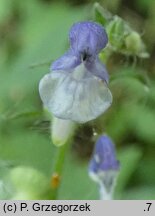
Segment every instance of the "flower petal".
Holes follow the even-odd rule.
[[[91,63],[92,62],[87,62],[86,64],[86,68],[95,76],[96,76],[104,81],[108,84],[109,82],[109,75],[104,64],[102,64],[100,60],[99,61],[98,56],[95,61]]]
[[[112,101],[112,97],[111,93],[106,84],[102,80],[95,77],[86,70],[81,73],[80,78],[75,76],[74,72],[67,74],[63,71],[54,71],[49,74],[44,76],[42,80],[40,81],[39,90],[41,98],[44,104],[48,109],[51,112],[57,117],[63,119],[69,119],[78,122],[83,123],[94,119],[103,113],[111,105]],[[83,70],[83,66],[80,65],[79,68],[76,68],[75,73],[77,73],[77,70]]]
[[[96,118],[104,112],[105,112],[107,108],[111,105],[112,101],[112,97],[111,93],[107,87],[105,83],[103,83],[100,79],[96,79],[96,78],[92,76],[93,77],[89,79],[84,83],[78,83],[75,96],[75,100],[73,108],[74,112],[75,112],[76,118],[79,122],[86,122],[92,120]]]
[[[72,85],[73,84],[69,83],[68,77],[64,72],[60,71],[56,71],[56,72],[51,73],[44,76],[40,82],[39,86],[39,90],[40,96],[45,106],[51,112],[56,116],[63,116],[65,111],[69,109],[73,100],[73,95],[70,93],[75,90],[73,88],[72,90]],[[67,119],[65,118],[61,117],[63,118],[61,119]]]
[[[63,71],[67,70],[66,71],[70,70],[74,68],[81,63],[80,58],[77,58],[79,57],[74,55],[76,54],[72,53],[74,52],[70,50],[67,52],[61,57],[52,63],[51,68],[52,72],[54,70],[65,70]]]
[[[86,51],[88,53],[92,55],[95,55],[99,53],[101,49],[103,49],[106,45],[108,41],[107,35],[103,27],[99,24],[89,21],[85,22],[80,22],[75,24],[71,27],[70,34],[69,33],[71,47],[78,53],[82,53]]]

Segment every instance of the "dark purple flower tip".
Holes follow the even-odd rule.
[[[84,21],[86,22],[80,22],[75,24],[71,27],[69,36],[70,40],[70,45],[72,49],[78,53],[83,54],[83,58],[85,58],[90,55],[92,56],[97,54],[105,47],[108,42],[108,38],[105,30],[101,25],[94,22],[88,21]]]
[[[120,167],[119,161],[116,158],[116,153],[114,144],[110,138],[106,135],[103,135],[97,140],[94,151],[93,156],[90,162],[89,169],[90,172],[98,173],[103,171],[104,172],[112,170],[113,171],[118,171]]]

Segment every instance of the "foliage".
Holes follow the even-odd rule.
[[[57,149],[51,142],[50,131],[50,118],[48,113],[44,113],[38,92],[38,83],[42,76],[49,71],[49,65],[52,61],[60,56],[68,45],[67,40],[67,34],[70,27],[73,23],[82,20],[92,19],[93,15],[90,16],[87,6],[69,6],[69,4],[53,2],[48,4],[43,1],[37,0],[22,1],[18,0],[11,1],[7,0],[0,0],[0,40],[1,44],[0,51],[0,164],[0,199],[24,198],[31,199],[51,199],[52,191],[50,187],[51,183],[51,175],[53,170]],[[153,48],[155,32],[149,31],[155,23],[155,18],[152,11],[154,2],[150,0],[148,1],[142,1],[136,0],[136,8],[132,9],[138,14],[142,14],[138,21],[138,26],[142,27],[144,32],[143,41],[140,33],[136,32],[137,26],[130,26],[130,20],[134,21],[135,17],[132,18],[132,14],[128,13],[129,22],[125,21],[122,14],[123,3],[119,3],[120,12],[119,16],[114,16],[104,11],[100,5],[95,6],[95,13],[94,20],[105,25],[110,39],[110,44],[100,57],[106,63],[111,76],[110,85],[114,100],[112,106],[101,118],[82,126],[77,130],[70,149],[66,156],[61,184],[58,199],[98,199],[98,193],[96,185],[88,178],[88,163],[92,149],[91,143],[96,139],[93,135],[92,127],[98,134],[106,132],[111,136],[116,144],[118,152],[118,157],[121,163],[121,171],[118,179],[115,197],[117,199],[155,199],[155,192],[154,188],[155,176],[154,169],[155,159],[155,84],[154,79],[155,65],[153,60],[154,52]],[[17,194],[17,185],[22,185],[23,181],[30,194]],[[33,173],[34,178],[24,178],[29,171]],[[136,38],[126,38],[134,32]],[[148,13],[143,16],[143,10],[146,6]],[[38,184],[35,189],[32,184]],[[43,188],[39,188],[44,183]],[[86,155],[83,153],[85,148]],[[136,46],[132,45],[136,42]],[[84,158],[80,157],[84,154]]]

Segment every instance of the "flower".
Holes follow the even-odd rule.
[[[40,96],[45,106],[55,117],[62,119],[71,120],[76,122],[83,123],[92,120],[96,118],[104,112],[105,112],[112,102],[112,96],[110,91],[107,86],[109,78],[105,66],[100,61],[98,55],[101,50],[105,47],[108,41],[106,32],[102,26],[96,23],[88,21],[89,22],[80,22],[75,24],[71,27],[69,36],[70,42],[70,47],[68,51],[61,57],[52,63],[51,72],[42,78],[39,84],[39,90]]]
[[[115,186],[116,180],[120,167],[119,161],[116,159],[116,155],[114,143],[112,141],[107,135],[102,135],[97,141],[95,147],[92,158],[89,165],[89,174],[92,179],[99,184],[100,188],[101,199],[111,199],[112,197],[113,191]]]

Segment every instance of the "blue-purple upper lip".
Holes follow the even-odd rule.
[[[107,35],[103,27],[99,24],[90,21],[86,22],[82,22],[78,23],[75,24],[71,27],[69,36],[70,40],[70,47],[68,51],[62,56],[51,64],[51,71],[56,70],[62,70],[68,72],[70,72],[75,68],[82,63],[84,63],[87,70],[88,70],[94,75],[108,83],[109,79],[109,76],[107,71],[103,63],[101,63],[98,57],[99,52],[105,47],[108,41]]]
[[[76,51],[77,52],[82,52],[88,50],[91,55],[97,54],[105,47],[108,42],[108,38],[105,29],[99,24],[94,22],[88,21],[84,21],[86,22],[80,22],[75,24],[71,27],[69,35],[70,43],[70,47]]]

